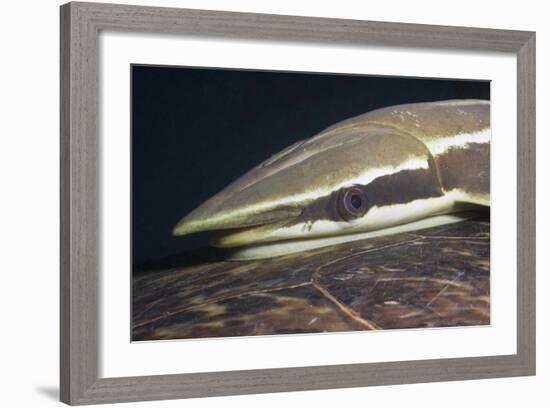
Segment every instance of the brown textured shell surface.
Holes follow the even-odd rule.
[[[418,231],[347,243],[268,260],[236,262],[219,261],[190,266],[180,266],[134,274],[132,308],[132,341],[305,333],[357,331],[362,330],[484,325],[490,324],[489,221],[473,220]]]

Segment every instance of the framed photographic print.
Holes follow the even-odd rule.
[[[534,183],[535,35],[527,32],[71,2],[61,8],[61,217],[61,399],[69,405],[529,375],[535,374]]]

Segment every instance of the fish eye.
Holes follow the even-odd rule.
[[[353,187],[341,190],[338,199],[338,212],[342,218],[348,221],[363,216],[367,210],[367,198],[363,190],[358,187]]]

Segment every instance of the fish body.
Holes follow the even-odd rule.
[[[349,241],[462,220],[464,210],[490,206],[490,103],[482,100],[450,100],[446,101],[410,104],[383,108],[339,122],[310,138],[296,143],[268,159],[238,179],[183,218],[174,229],[174,236],[212,230],[210,243],[215,247],[232,248],[232,259],[266,258]]]

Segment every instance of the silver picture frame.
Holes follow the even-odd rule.
[[[63,402],[74,405],[323,389],[535,375],[535,32],[304,17],[74,2],[61,6],[61,59],[60,63],[61,89],[60,129],[61,137],[61,218],[60,395]],[[305,367],[115,378],[100,378],[99,373],[99,273],[100,263],[99,196],[100,190],[99,165],[101,161],[99,141],[99,34],[102,30],[205,37],[362,46],[382,46],[514,53],[517,57],[517,352],[513,355]]]

